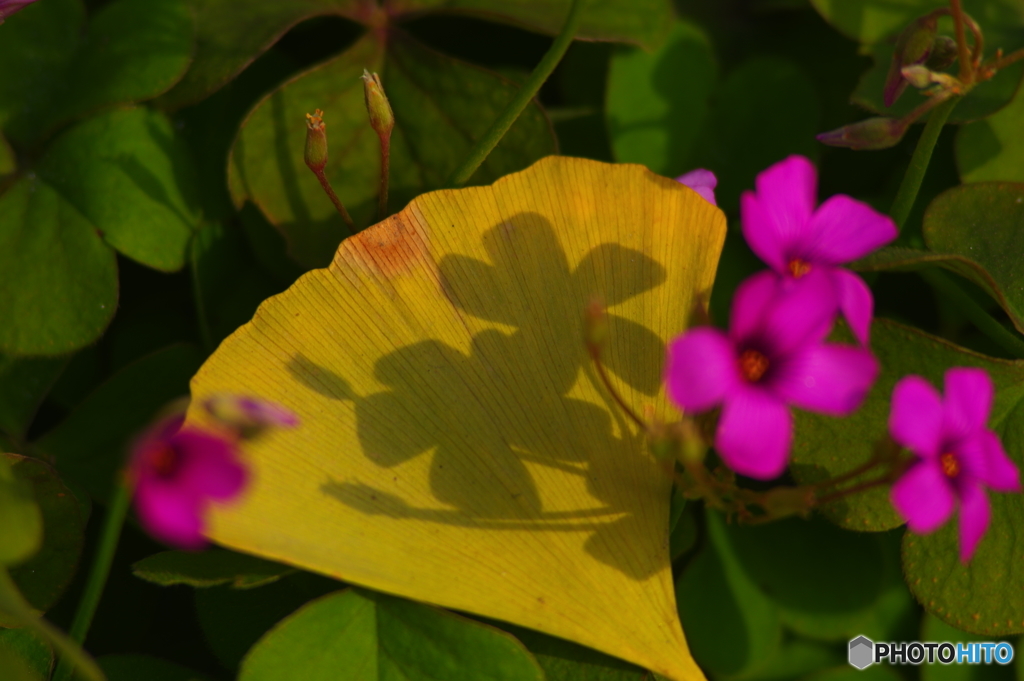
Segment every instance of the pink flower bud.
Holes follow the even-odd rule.
[[[873,117],[835,130],[819,134],[815,138],[824,144],[837,147],[845,147],[857,150],[872,150],[888,148],[897,144],[907,131],[907,123],[903,120],[886,117]]]
[[[895,48],[884,88],[884,102],[886,107],[892,106],[905,90],[907,83],[901,72],[903,67],[922,64],[929,58],[937,34],[937,19],[932,13],[917,19],[906,27],[897,40]]]

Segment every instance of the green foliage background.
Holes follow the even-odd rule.
[[[188,379],[219,342],[304,271],[327,263],[346,230],[303,163],[304,112],[325,109],[331,149],[328,173],[361,228],[373,222],[379,161],[375,137],[366,123],[358,77],[364,67],[380,72],[398,120],[392,155],[392,210],[443,182],[517,89],[558,31],[569,3],[538,0],[396,0],[383,7],[356,0],[41,0],[0,25],[0,444],[20,456],[0,461],[0,520],[25,529],[0,540],[0,555],[28,602],[67,630],[98,538],[99,520],[129,441],[168,400],[187,394]],[[539,95],[470,182],[486,183],[553,153],[639,164],[672,177],[699,166],[714,170],[730,228],[711,305],[714,320],[724,322],[735,285],[760,267],[738,232],[738,199],[761,169],[793,153],[818,162],[821,196],[844,192],[885,211],[891,204],[921,129],[884,152],[823,148],[812,137],[880,110],[880,91],[895,31],[939,0],[587,0],[579,38]],[[682,619],[698,663],[716,680],[834,679],[846,675],[845,641],[861,633],[877,640],[965,640],[1024,632],[1020,497],[996,497],[993,530],[970,567],[957,563],[953,527],[924,538],[906,538],[882,490],[829,507],[813,521],[738,528],[692,504],[675,503],[671,543]],[[274,679],[301,668],[303,678],[410,678],[640,681],[651,674],[578,646],[503,624],[484,623],[223,550],[195,555],[168,552],[131,524],[125,531],[103,602],[86,644],[110,679]],[[1024,95],[1018,95],[1022,63],[967,96],[942,134],[916,206],[898,243],[859,264],[877,299],[873,346],[884,372],[860,414],[846,421],[801,415],[792,474],[798,482],[843,473],[867,459],[872,441],[883,433],[892,384],[910,371],[937,381],[949,365],[985,366],[999,388],[993,423],[1018,465],[1024,461],[1024,368],[918,274],[941,266],[1006,329],[1024,332]],[[27,679],[44,678],[54,661],[50,646],[26,629],[0,629],[0,667]],[[1017,0],[964,0],[992,43],[1009,51],[1024,46],[1024,11]],[[878,676],[941,681],[1010,679],[1013,668],[874,668]],[[898,106],[910,109],[919,95],[909,91]]]

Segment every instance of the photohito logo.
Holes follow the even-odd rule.
[[[853,667],[862,670],[875,663],[886,661],[890,664],[933,664],[937,662],[943,664],[1009,664],[1014,658],[1014,649],[1011,644],[1004,642],[983,642],[967,643],[931,642],[877,643],[864,636],[859,636],[849,641],[848,661]]]

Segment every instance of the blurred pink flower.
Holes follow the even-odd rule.
[[[856,338],[863,344],[867,344],[873,309],[873,295],[860,277],[839,265],[861,258],[893,240],[898,235],[894,222],[866,204],[844,195],[834,195],[817,207],[817,172],[809,160],[801,156],[791,156],[761,172],[756,179],[756,192],[745,192],[741,198],[741,216],[743,233],[751,249],[778,274],[787,280],[800,280],[812,271],[824,272],[832,282],[836,297],[833,307],[845,316]]]
[[[693,329],[669,343],[665,378],[670,399],[685,410],[704,411],[719,405],[723,406],[715,437],[715,446],[722,459],[735,471],[753,478],[768,479],[781,475],[787,464],[793,434],[789,405],[840,416],[856,410],[878,373],[878,364],[866,349],[823,343],[833,324],[835,295],[828,274],[818,271],[807,274],[809,284],[790,288],[772,272],[758,273],[742,283],[735,294],[728,333],[707,326]]]
[[[240,459],[235,439],[219,433],[191,428],[182,430],[184,415],[177,415],[157,423],[134,444],[128,469],[129,478],[134,485],[134,498],[139,520],[149,533],[168,544],[187,550],[198,550],[207,544],[203,535],[205,514],[211,501],[230,501],[242,491],[248,477],[247,469]]]
[[[128,469],[129,477],[134,485],[135,503],[139,519],[147,531],[158,539],[182,549],[194,550],[204,547],[205,515],[212,502],[230,502],[241,493],[249,477],[247,469],[240,456],[239,442],[257,435],[269,427],[295,427],[299,419],[291,412],[277,404],[244,396],[221,395],[210,398],[202,405],[220,426],[215,431],[192,427],[182,428],[184,415],[175,415],[157,423],[134,444]]]
[[[4,20],[22,9],[26,6],[36,1],[37,0],[0,0],[0,24],[2,24]]]
[[[1006,492],[1021,492],[1018,469],[1007,456],[998,437],[986,427],[993,397],[993,386],[986,371],[972,368],[952,368],[945,373],[945,398],[924,379],[918,376],[907,376],[898,382],[893,393],[889,427],[894,440],[919,457],[891,489],[891,499],[895,508],[907,521],[909,529],[917,533],[929,533],[945,523],[959,504],[960,558],[966,563],[973,554],[990,521],[990,509],[985,488]]]
[[[710,203],[717,206],[714,191],[717,185],[717,179],[713,172],[705,169],[695,169],[675,179],[684,185],[689,187],[695,191],[703,198]]]

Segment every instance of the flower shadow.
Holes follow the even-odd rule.
[[[585,349],[583,313],[587,301],[597,295],[610,307],[607,365],[627,389],[651,398],[659,390],[664,344],[658,336],[639,323],[614,314],[614,307],[664,283],[665,268],[645,254],[610,242],[591,248],[574,268],[545,217],[524,212],[486,231],[482,242],[491,264],[461,255],[443,257],[437,267],[444,294],[471,333],[464,350],[437,339],[425,339],[381,356],[373,365],[374,380],[385,389],[358,396],[345,378],[299,354],[289,364],[290,373],[313,390],[352,405],[359,445],[365,458],[393,474],[367,479],[327,479],[319,489],[345,505],[367,515],[441,523],[489,531],[513,530],[588,533],[584,549],[593,557],[638,581],[650,577],[659,562],[637,554],[623,539],[633,533],[649,532],[652,522],[647,497],[663,493],[665,485],[652,474],[642,437],[611,405],[610,397],[598,381]],[[429,504],[420,493],[413,503],[402,467],[426,454],[432,455],[429,465]]]

